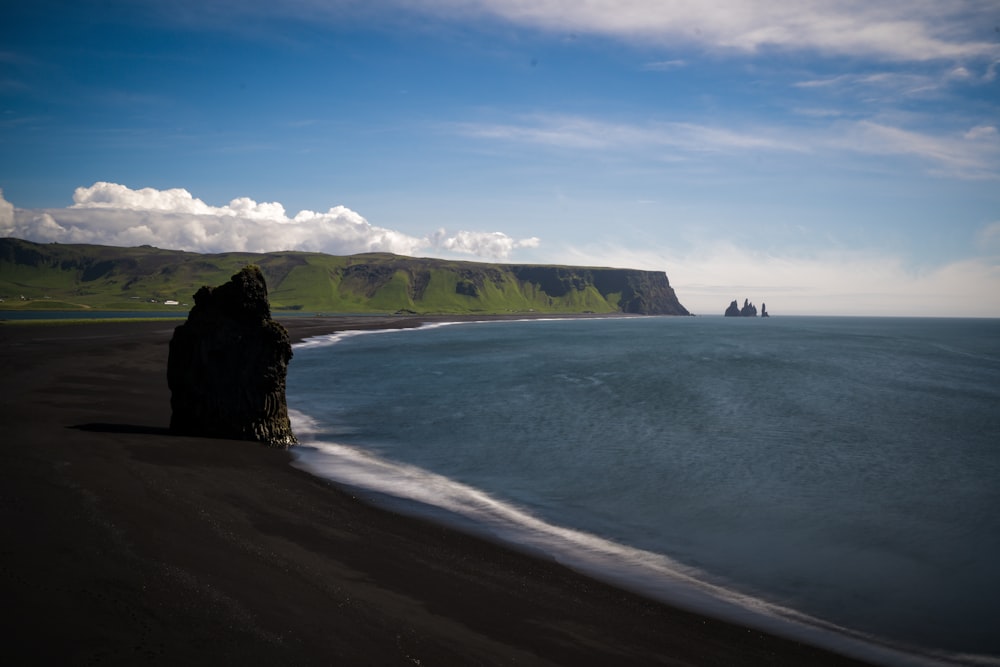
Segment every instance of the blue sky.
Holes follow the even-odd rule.
[[[1000,5],[993,1],[755,2],[508,0],[289,1],[39,2],[7,8],[0,34],[0,234],[34,240],[156,246],[208,251],[306,249],[338,254],[374,250],[475,260],[620,266],[666,271],[682,302],[695,313],[721,313],[732,299],[765,301],[773,314],[1000,315]]]

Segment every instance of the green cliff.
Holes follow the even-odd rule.
[[[679,302],[664,272],[588,267],[495,264],[406,257],[380,253],[340,256],[301,252],[200,254],[148,247],[128,248],[88,245],[42,244],[0,237],[0,308],[89,308],[131,310],[191,307],[192,295],[203,285],[220,284],[248,263],[260,266],[268,283],[272,308],[278,311],[360,313],[408,312],[457,314],[538,312],[543,313],[622,313],[672,315],[690,314]]]

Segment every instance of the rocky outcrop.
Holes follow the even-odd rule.
[[[258,266],[247,266],[231,278],[230,282],[215,288],[204,286],[194,296],[195,303],[185,323],[176,328],[169,347],[168,384],[171,391],[171,431],[180,434],[252,440],[279,447],[286,447],[297,442],[289,424],[285,394],[287,366],[293,354],[287,332],[282,325],[271,318],[265,279]]]
[[[621,312],[646,315],[690,315],[689,311],[680,303],[674,290],[670,285],[666,273],[661,271],[644,271],[628,269],[594,269],[592,273],[595,287],[603,294],[610,298],[612,294],[619,293],[618,306]]]
[[[680,303],[664,272],[627,269],[572,267],[533,265],[523,266],[514,265],[507,267],[521,284],[535,285],[542,292],[553,298],[564,297],[572,292],[583,292],[589,287],[594,289],[623,313],[650,315],[687,315],[691,314]]]
[[[739,308],[737,300],[733,300],[725,312],[724,315],[728,317],[756,317],[758,313],[756,306],[747,299],[745,299],[743,307]]]
[[[769,317],[769,313],[766,310],[766,304],[762,303],[761,310],[761,316],[762,318],[767,317]]]

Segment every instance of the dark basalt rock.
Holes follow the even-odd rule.
[[[724,315],[728,317],[756,317],[758,313],[756,306],[746,299],[742,308],[739,307],[737,300],[733,300],[725,312]]]
[[[282,325],[271,318],[265,279],[258,266],[247,266],[231,278],[230,282],[215,288],[204,286],[194,295],[195,303],[185,323],[176,328],[169,347],[168,384],[171,391],[171,431],[180,434],[251,440],[277,447],[285,447],[297,443],[287,415],[286,392],[286,374],[292,351],[288,334]]]
[[[475,298],[479,296],[479,291],[475,283],[465,280],[461,280],[457,282],[455,289],[456,294],[468,296]]]

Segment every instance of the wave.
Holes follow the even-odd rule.
[[[346,330],[307,338],[294,344],[293,349],[302,349],[331,346],[351,337],[376,334],[425,331],[440,328],[459,325],[504,324],[530,322],[576,322],[581,320],[570,317],[537,317],[530,318],[491,319],[487,320],[461,320],[430,322],[425,322],[415,327],[386,328],[370,329]],[[600,319],[616,319],[627,320],[640,318],[621,316],[607,316]]]
[[[387,460],[358,447],[318,439],[321,432],[319,423],[299,411],[288,410],[301,444],[292,448],[293,466],[362,494],[363,500],[396,512],[434,520],[536,556],[547,557],[580,572],[619,587],[685,609],[830,649],[846,655],[884,665],[932,665],[955,664],[1000,665],[1000,660],[988,657],[937,653],[897,645],[740,592],[720,582],[713,581],[706,573],[677,562],[664,555],[623,545],[598,536],[548,523],[525,509],[493,497],[484,491],[418,467]]]
[[[401,328],[346,330],[333,333],[310,337],[294,344],[292,349],[307,349],[331,346],[349,338],[364,335],[369,335],[389,333],[397,333],[446,325],[452,323],[433,323],[414,328]]]

